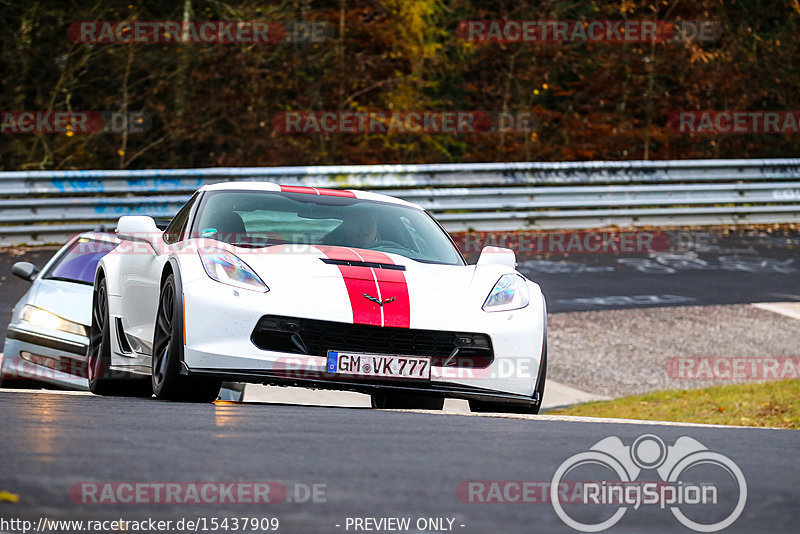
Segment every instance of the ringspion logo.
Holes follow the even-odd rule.
[[[747,484],[741,469],[728,457],[710,450],[696,439],[684,435],[668,447],[661,438],[652,434],[643,434],[626,446],[618,436],[611,436],[597,442],[586,451],[571,456],[556,469],[550,485],[550,501],[558,517],[570,527],[581,532],[597,532],[605,530],[620,522],[629,510],[636,510],[642,506],[657,505],[662,509],[667,508],[682,525],[699,532],[715,532],[728,527],[736,521],[744,509],[747,498]],[[582,484],[582,496],[579,502],[563,503],[560,498],[559,488],[573,476],[596,482]],[[662,482],[634,483],[641,473],[655,471]],[[598,481],[597,474],[603,472],[612,476]],[[711,484],[709,480],[720,477],[721,484]],[[730,488],[732,481],[736,491],[722,491]],[[703,477],[703,482],[696,482],[696,477]],[[591,506],[592,514],[586,513]]]

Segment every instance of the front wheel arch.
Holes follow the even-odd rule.
[[[542,295],[542,342],[542,346],[536,383],[534,386],[534,395],[538,394],[539,397],[538,402],[540,408],[544,398],[544,393],[546,381],[547,363],[547,309],[546,302],[543,292]]]

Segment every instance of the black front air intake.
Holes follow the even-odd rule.
[[[487,367],[493,360],[492,340],[488,334],[414,329],[355,324],[290,317],[267,315],[260,319],[252,333],[251,340],[259,349],[324,357],[329,350],[428,357],[434,360],[433,365],[442,365],[447,358],[456,353],[449,365],[457,365],[462,358],[468,358],[474,362],[474,367]]]

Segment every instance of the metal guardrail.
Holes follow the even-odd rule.
[[[104,224],[110,229],[121,215],[146,214],[156,217],[171,217],[194,190],[202,185],[231,180],[264,180],[295,185],[376,190],[414,202],[431,211],[450,231],[487,230],[497,231],[618,226],[667,226],[723,224],[800,222],[800,159],[704,160],[556,163],[515,163],[229,168],[121,171],[25,171],[0,173],[0,245],[65,241],[67,235]]]

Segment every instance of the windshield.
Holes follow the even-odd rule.
[[[43,278],[62,280],[92,285],[99,260],[116,246],[114,243],[86,238],[80,238],[74,242],[49,270]]]
[[[331,245],[367,249],[398,254],[419,262],[464,265],[463,260],[447,235],[429,215],[422,210],[395,204],[335,196],[253,191],[216,191],[205,194],[191,236],[216,239],[241,246],[258,247],[287,244]]]

